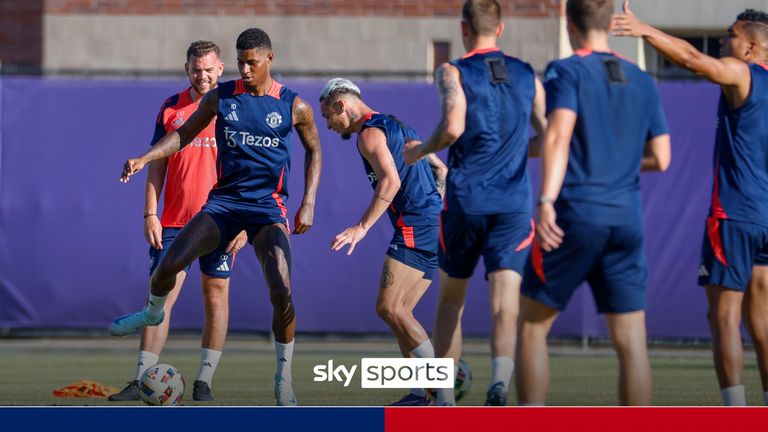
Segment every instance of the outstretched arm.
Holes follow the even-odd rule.
[[[440,123],[427,141],[423,143],[412,141],[406,144],[406,149],[404,153],[405,159],[408,164],[413,164],[428,154],[436,152],[451,145],[464,133],[467,108],[466,96],[461,85],[459,70],[448,62],[438,68],[435,74],[441,100],[442,116]]]
[[[540,154],[542,141],[547,127],[546,108],[546,96],[544,87],[540,80],[536,77],[535,82],[535,94],[530,122],[537,134],[529,140],[529,157],[538,157]]]
[[[378,180],[371,202],[357,225],[348,228],[334,238],[331,247],[334,251],[338,251],[346,244],[350,245],[347,255],[352,253],[356,244],[364,238],[370,228],[381,216],[393,200],[400,188],[401,183],[396,166],[388,147],[384,133],[379,128],[368,128],[359,133],[358,147],[362,155],[370,164]]]
[[[198,108],[180,128],[167,134],[161,139],[148,151],[138,158],[129,160],[125,162],[120,181],[124,183],[128,182],[129,178],[140,171],[147,163],[160,159],[165,158],[178,151],[186,145],[208,126],[215,116],[217,112],[218,94],[217,90],[213,90],[205,95],[201,101]]]
[[[294,234],[302,234],[308,231],[313,224],[314,214],[314,209],[321,171],[322,161],[321,148],[317,129],[314,121],[313,112],[310,106],[297,96],[294,101],[293,110],[294,126],[305,149],[305,192],[300,206],[294,221]]]
[[[722,86],[724,92],[733,106],[738,106],[748,97],[751,84],[751,75],[747,63],[737,59],[728,57],[717,59],[709,56],[699,51],[689,43],[684,40],[669,35],[651,26],[637,18],[629,8],[629,2],[625,0],[623,8],[624,13],[615,15],[613,19],[613,35],[621,36],[641,37],[654,47],[659,53],[677,65]],[[733,33],[731,28],[728,33]]]

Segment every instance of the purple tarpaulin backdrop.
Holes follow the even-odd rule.
[[[0,193],[0,326],[14,328],[105,328],[113,318],[141,307],[147,295],[148,267],[147,245],[143,237],[143,172],[126,185],[117,182],[124,160],[146,151],[157,110],[164,98],[179,91],[186,84],[181,81],[72,80],[61,79],[7,78],[1,82]],[[647,251],[649,260],[648,327],[651,337],[708,337],[705,294],[696,284],[699,252],[711,186],[711,161],[718,89],[708,84],[660,84],[673,139],[673,163],[668,173],[642,176]],[[299,81],[287,83],[314,106],[323,149],[323,172],[315,213],[315,225],[308,234],[293,237],[293,288],[300,332],[388,332],[388,328],[375,314],[374,303],[381,265],[392,229],[384,217],[350,256],[329,250],[332,236],[358,221],[372,194],[353,141],[344,141],[326,128],[316,103],[322,81]],[[440,117],[436,91],[428,84],[386,83],[360,83],[367,103],[382,112],[395,114],[427,137]],[[272,310],[254,253],[246,249],[238,255],[231,283],[230,329],[269,331]],[[554,334],[576,336],[599,336],[607,334],[587,289],[582,286],[555,325]],[[487,334],[490,328],[488,292],[480,264],[470,285],[463,322],[466,333]],[[195,264],[171,319],[173,328],[200,328],[202,321],[202,303],[198,271]],[[294,133],[288,207],[291,218],[303,194],[303,148]],[[438,288],[435,282],[415,311],[418,318],[431,330],[434,319]],[[538,186],[538,161],[531,162],[534,184]]]

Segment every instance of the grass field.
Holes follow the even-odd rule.
[[[53,390],[83,379],[87,379],[120,388],[133,377],[138,338],[116,339],[56,339],[0,339],[0,405],[117,405],[104,399],[84,398],[57,398],[52,395]],[[293,378],[296,394],[301,405],[340,406],[375,406],[388,404],[404,394],[403,390],[376,390],[360,388],[359,373],[347,389],[337,382],[313,382],[313,367],[333,359],[335,364],[358,365],[361,357],[394,357],[398,355],[394,342],[386,338],[369,340],[319,339],[303,340],[299,337],[294,358]],[[617,362],[610,349],[598,348],[586,350],[554,347],[551,365],[552,377],[548,405],[616,405]],[[272,395],[274,360],[271,343],[263,338],[239,336],[229,339],[213,383],[215,405],[270,405],[275,402]],[[721,401],[709,352],[702,350],[652,350],[653,386],[653,405],[719,405]],[[464,359],[472,366],[473,388],[458,405],[482,405],[490,374],[490,361],[485,340],[473,340],[466,343]],[[199,338],[172,336],[160,362],[172,364],[181,370],[189,386],[197,374]],[[754,355],[748,352],[745,373],[749,405],[762,405],[762,397]],[[183,404],[196,405],[188,391]],[[515,403],[514,390],[510,395],[510,405]]]

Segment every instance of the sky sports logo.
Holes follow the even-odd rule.
[[[454,388],[454,362],[452,358],[362,358],[359,370],[361,371],[360,384],[362,388]],[[349,367],[342,364],[337,364],[331,359],[325,364],[314,365],[314,382],[340,382],[347,388],[352,382],[358,370],[358,364]]]

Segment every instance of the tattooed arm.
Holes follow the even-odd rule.
[[[294,101],[293,112],[294,126],[305,149],[305,191],[303,199],[294,221],[294,233],[302,234],[308,231],[313,224],[315,200],[318,188],[322,162],[321,150],[318,133],[313,116],[313,112],[309,104],[297,97]]]
[[[448,172],[448,168],[439,157],[433,153],[431,153],[425,157],[430,167],[435,180],[436,187],[442,198],[445,196],[446,184],[446,180]]]
[[[448,62],[438,68],[435,75],[441,100],[442,116],[440,123],[427,141],[423,143],[413,141],[407,144],[404,154],[407,163],[412,164],[429,154],[434,153],[453,144],[464,132],[467,108],[466,96],[461,85],[459,70]]]

